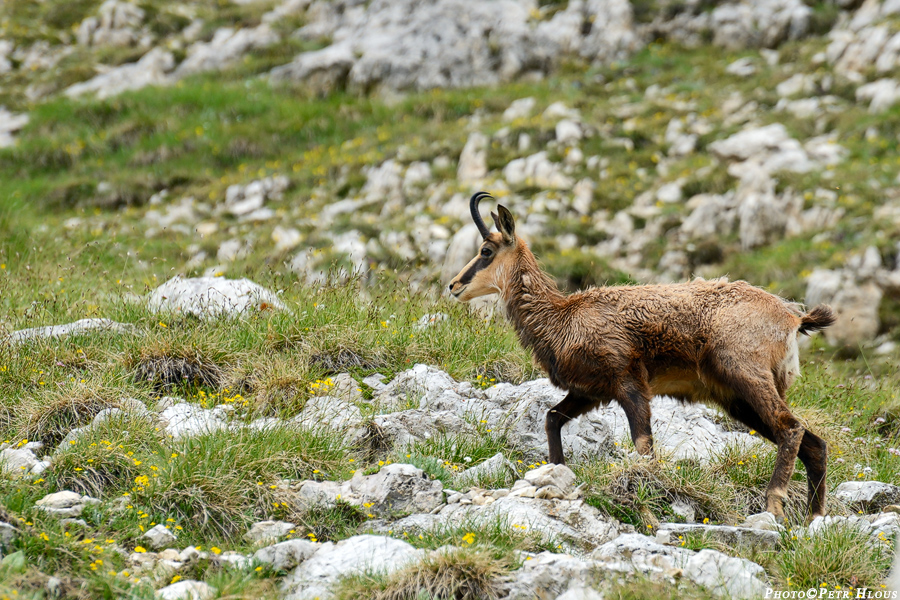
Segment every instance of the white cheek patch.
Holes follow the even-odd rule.
[[[502,265],[497,267],[494,271],[491,282],[490,287],[494,289],[499,293],[502,294],[503,290],[502,284],[505,280],[505,270]]]

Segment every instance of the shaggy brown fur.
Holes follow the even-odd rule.
[[[493,216],[499,233],[490,233],[478,214],[477,203],[484,195],[475,194],[471,200],[472,215],[484,239],[480,252],[450,284],[450,292],[462,302],[491,293],[499,293],[521,343],[531,351],[554,385],[570,393],[547,414],[546,426],[551,463],[564,464],[560,430],[566,422],[615,399],[626,413],[635,447],[641,454],[652,454],[650,399],[655,395],[668,395],[685,401],[713,403],[778,446],[775,470],[766,492],[768,511],[783,519],[783,500],[798,455],[808,474],[809,518],[825,514],[826,443],[802,427],[786,405],[785,392],[799,373],[797,334],[815,331],[833,324],[832,309],[821,305],[804,315],[796,305],[742,281],[696,279],[688,283],[594,288],[565,297],[541,270],[528,246],[515,235],[514,218],[502,205]]]

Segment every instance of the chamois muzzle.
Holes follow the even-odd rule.
[[[470,210],[473,220],[483,239],[488,237],[491,234],[489,230],[481,216],[478,209],[479,202],[483,199],[492,197],[489,193],[481,191],[474,194],[470,200]]]

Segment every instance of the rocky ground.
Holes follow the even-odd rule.
[[[192,1],[47,0],[0,7],[0,440],[4,476],[0,484],[0,597],[418,597],[590,598],[755,596],[766,589],[880,587],[898,523],[897,348],[900,313],[900,107],[900,3],[887,0],[644,1],[278,0]],[[515,213],[519,230],[563,289],[629,282],[678,281],[696,275],[742,278],[799,302],[834,305],[839,321],[823,335],[803,342],[805,375],[788,398],[798,415],[829,442],[830,518],[805,524],[803,469],[795,475],[786,530],[759,513],[774,460],[772,447],[710,408],[653,400],[658,463],[634,456],[619,407],[607,407],[566,426],[564,441],[572,469],[545,466],[544,414],[561,396],[535,369],[490,300],[472,309],[447,302],[440,290],[476,251],[478,235],[468,216],[468,196],[487,189]]]

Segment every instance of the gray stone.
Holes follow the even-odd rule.
[[[536,105],[536,100],[532,97],[527,97],[512,101],[504,112],[502,117],[504,121],[509,122],[520,119],[525,119],[532,115]]]
[[[890,484],[877,481],[849,481],[841,483],[833,492],[837,499],[848,504],[853,510],[862,510],[866,512],[873,512],[878,511],[888,505],[900,502],[900,487]]]
[[[273,78],[304,80],[317,71],[308,63],[326,64],[325,69],[337,83],[345,79],[347,87],[362,91],[382,89],[394,90],[442,88],[492,84],[509,80],[526,73],[545,73],[550,69],[556,46],[540,30],[529,26],[530,13],[524,4],[510,0],[473,4],[460,0],[439,0],[430,2],[378,0],[367,5],[345,6],[345,2],[320,4],[308,12],[306,25],[297,32],[302,38],[313,39],[330,38],[334,43],[323,50],[299,55],[292,64],[273,70]]]
[[[548,464],[532,470],[525,473],[524,479],[537,488],[552,485],[565,493],[569,493],[574,490],[576,476],[566,465]]]
[[[222,70],[232,64],[250,50],[266,48],[279,41],[279,37],[266,23],[253,28],[244,28],[235,30],[230,28],[221,28],[216,31],[212,39],[208,42],[197,42],[188,48],[187,55],[185,59],[172,74],[173,79],[180,79],[187,76],[203,72]]]
[[[175,440],[196,436],[229,428],[224,411],[213,409],[204,409],[199,406],[187,403],[180,403],[163,410],[160,414],[161,420],[165,422],[165,432]]]
[[[90,332],[104,332],[121,334],[130,333],[133,329],[132,325],[121,324],[106,318],[91,318],[76,321],[72,323],[25,329],[16,331],[10,334],[7,339],[13,343],[19,343],[27,340],[38,339],[56,338],[68,335],[75,335]]]
[[[555,129],[556,140],[561,144],[569,146],[575,145],[585,136],[581,125],[577,122],[567,119],[563,119],[557,122]]]
[[[258,561],[269,565],[273,570],[286,571],[292,569],[315,554],[321,546],[321,544],[302,539],[293,539],[262,548],[254,553],[253,558]]]
[[[331,598],[330,586],[341,577],[353,574],[378,572],[388,574],[419,560],[424,556],[424,551],[416,549],[409,544],[400,540],[388,537],[369,535],[360,535],[335,543],[330,542],[323,544],[317,552],[294,569],[285,579],[282,585],[283,597],[287,600],[309,600]]]
[[[363,477],[362,471],[357,471],[353,478],[347,482],[349,490],[348,497],[358,497],[366,504],[372,505],[367,509],[378,516],[388,516],[399,513],[423,513],[430,512],[443,504],[444,499],[442,491],[443,486],[439,480],[429,480],[422,470],[408,464],[391,464],[383,467],[377,474]]]
[[[714,550],[704,549],[694,555],[688,560],[683,572],[685,577],[709,590],[715,595],[728,598],[758,598],[763,596],[767,587],[765,581],[766,574],[762,567],[746,559],[731,557]]]
[[[203,582],[194,580],[183,580],[167,586],[156,591],[155,597],[160,600],[211,600],[217,593],[217,589]]]
[[[217,277],[184,278],[178,275],[153,290],[148,298],[148,306],[153,313],[170,312],[188,314],[207,319],[235,316],[250,312],[257,312],[267,310],[280,310],[286,308],[280,299],[273,293],[247,279],[239,279],[235,280]]]
[[[350,44],[335,44],[322,49],[302,54],[289,64],[277,67],[270,72],[270,77],[273,82],[296,81],[302,81],[314,92],[323,95],[345,87],[349,73],[355,62],[356,57]]]
[[[608,520],[594,508],[579,500],[537,499],[516,496],[511,493],[483,504],[457,502],[446,506],[435,514],[416,514],[385,525],[383,530],[406,531],[410,534],[472,523],[483,523],[488,524],[500,521],[507,527],[533,532],[545,542],[572,544],[580,548],[591,548],[614,539],[624,527],[614,520]]]
[[[148,85],[166,85],[169,81],[167,74],[175,65],[173,54],[161,48],[154,48],[148,52],[137,62],[115,67],[84,82],[74,84],[64,91],[65,95],[73,98],[88,93],[96,93],[97,99],[102,99],[117,95],[123,92],[140,89]]]
[[[469,136],[460,156],[457,172],[457,178],[462,184],[478,182],[486,176],[488,172],[486,160],[489,140],[483,133],[477,132],[473,132]]]
[[[38,509],[57,517],[76,517],[80,516],[86,504],[94,504],[99,503],[99,500],[87,496],[83,496],[71,491],[66,490],[46,495],[35,503]]]
[[[276,521],[266,520],[254,524],[243,536],[244,540],[253,544],[257,544],[270,543],[278,539],[287,535],[296,527],[293,523],[282,521]]]
[[[767,531],[779,532],[784,530],[783,526],[779,524],[774,514],[767,512],[758,513],[749,515],[741,525],[743,527]]]
[[[10,112],[4,107],[0,106],[0,148],[11,147],[15,145],[15,137],[12,135],[26,126],[30,119],[27,114]]]
[[[83,20],[79,26],[76,37],[80,45],[89,46],[128,46],[137,42],[140,38],[140,32],[136,30],[141,26],[145,16],[145,11],[134,4],[115,0],[107,0],[98,8],[98,17],[89,17]]]
[[[11,524],[0,521],[0,550],[10,548],[12,543],[19,534],[19,530]]]
[[[6,448],[0,451],[0,474],[15,478],[20,477],[28,473],[37,466],[40,462],[31,450],[24,448]]]
[[[300,413],[292,421],[308,427],[325,426],[337,429],[345,429],[359,426],[362,422],[362,415],[360,409],[354,404],[342,398],[328,395],[324,396],[310,396]],[[354,390],[356,385],[354,381]]]
[[[143,534],[140,539],[147,539],[149,546],[153,549],[163,549],[172,547],[176,543],[177,539],[174,533],[172,532],[162,524],[158,524]]]
[[[742,545],[756,546],[769,549],[777,546],[781,538],[780,532],[772,530],[764,530],[755,528],[718,525],[686,524],[677,523],[661,523],[658,528],[656,539],[661,543],[678,545],[678,536],[689,534],[703,535],[731,547]]]
[[[556,598],[571,591],[581,590],[599,577],[597,564],[571,555],[543,552],[534,556],[527,556],[520,569],[509,574],[507,578],[511,580],[506,586],[507,592],[506,600],[532,600],[536,598]]]
[[[525,185],[548,189],[569,189],[575,184],[574,180],[564,173],[562,165],[550,161],[545,150],[527,157],[516,159],[509,162],[503,170],[503,176],[507,183],[514,186]]]
[[[502,453],[497,453],[492,457],[473,467],[465,470],[464,472],[454,478],[454,486],[463,489],[470,485],[474,485],[483,478],[495,478],[506,477],[515,478],[517,474],[515,465],[510,462]]]

